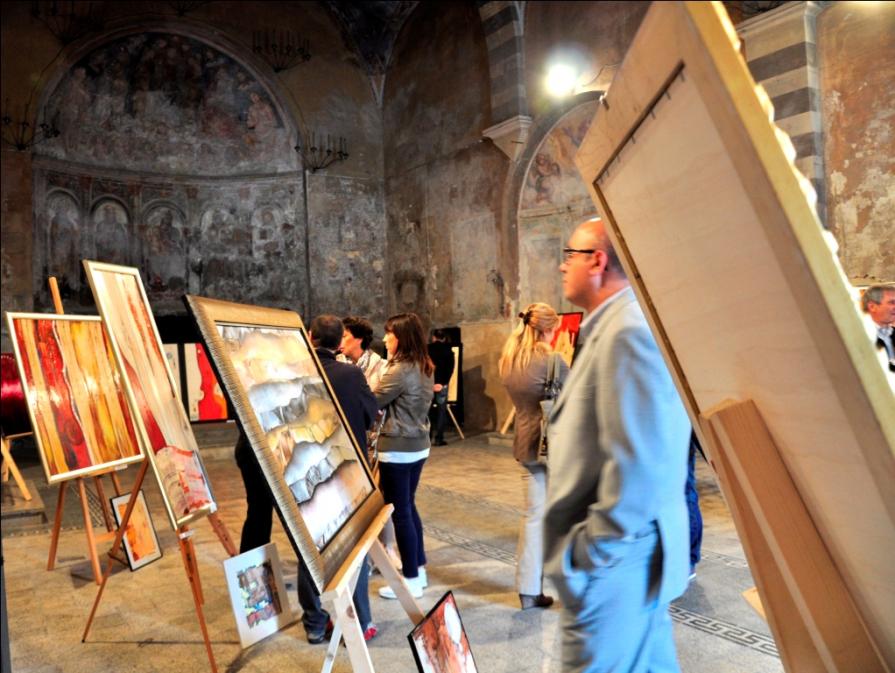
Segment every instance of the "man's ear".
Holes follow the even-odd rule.
[[[606,252],[598,249],[592,253],[591,265],[589,271],[592,275],[601,274],[604,272],[608,263],[608,256]]]

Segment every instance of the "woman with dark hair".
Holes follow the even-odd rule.
[[[371,389],[374,390],[378,384],[385,366],[385,360],[369,348],[373,338],[373,328],[369,321],[359,317],[349,316],[343,319],[344,331],[340,350],[347,360],[361,368]]]
[[[413,313],[403,313],[391,317],[386,321],[384,341],[388,355],[388,364],[374,392],[379,406],[387,411],[379,439],[380,485],[385,501],[395,506],[393,517],[403,574],[413,596],[419,598],[427,584],[422,524],[415,505],[415,494],[424,464],[430,450],[428,413],[433,399],[434,366],[427,353],[424,331],[419,317]],[[380,596],[391,599],[397,598],[394,591],[387,586],[379,590]]]

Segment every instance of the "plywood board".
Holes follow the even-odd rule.
[[[737,52],[736,35],[719,3],[654,3],[577,155],[577,163],[605,222],[695,423],[701,411],[727,400],[754,400],[811,515],[885,661],[895,662],[895,398],[851,298],[847,283],[806,195],[810,188],[793,167],[794,153],[786,136],[772,125],[773,110]]]

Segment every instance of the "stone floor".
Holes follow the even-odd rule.
[[[157,487],[149,475],[145,488],[164,553],[160,560],[134,573],[119,565],[109,580],[87,643],[81,643],[81,634],[96,593],[85,551],[85,537],[76,498],[69,493],[57,567],[52,573],[45,570],[49,542],[48,521],[8,519],[15,500],[15,487],[3,486],[3,551],[13,670],[19,673],[153,671],[207,672],[209,666],[173,532],[167,524]],[[424,471],[417,501],[425,527],[430,585],[420,603],[426,611],[450,588],[454,592],[479,670],[485,673],[558,672],[558,609],[520,612],[513,586],[515,545],[522,494],[520,474],[507,446],[495,445],[482,435],[434,449]],[[688,592],[671,607],[681,668],[688,673],[774,673],[783,670],[767,626],[740,595],[754,584],[727,510],[707,465],[699,460],[698,473],[705,532],[702,562]],[[216,660],[221,671],[317,671],[322,667],[325,645],[309,646],[298,622],[246,650],[241,650],[228,597],[222,564],[226,555],[206,520],[194,526],[198,559],[206,600],[204,608]],[[233,428],[198,429],[197,433],[222,517],[237,540],[245,510],[243,487],[232,457]],[[372,609],[381,634],[368,644],[376,671],[403,673],[416,670],[406,638],[412,626],[398,605],[375,595],[383,580],[376,574],[371,580]],[[288,584],[295,587],[296,560],[284,532],[276,522],[274,534]],[[32,453],[14,450],[26,477],[39,486],[45,483],[42,469]],[[57,488],[40,488],[51,517]],[[337,657],[334,671],[351,671],[345,651]],[[131,468],[121,474],[128,487],[137,470]],[[296,592],[290,588],[289,596],[297,612]]]

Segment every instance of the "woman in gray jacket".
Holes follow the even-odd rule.
[[[388,364],[374,392],[379,407],[387,410],[385,421],[378,440],[380,472],[380,485],[385,501],[395,506],[393,518],[403,574],[413,596],[419,598],[427,584],[422,524],[415,505],[415,494],[424,464],[430,450],[428,413],[433,399],[434,366],[427,353],[425,335],[419,318],[414,312],[394,315],[386,321],[384,341],[388,355]],[[392,589],[386,586],[379,591],[381,597],[393,599],[397,597]]]
[[[499,373],[515,407],[514,457],[522,465],[525,488],[525,510],[518,541],[516,582],[522,609],[550,607],[554,599],[542,593],[543,565],[543,515],[546,498],[547,466],[537,458],[541,436],[541,411],[540,402],[545,396],[545,385],[548,379],[548,363],[553,362],[554,377],[561,384],[568,372],[568,367],[558,355],[552,352],[550,345],[560,319],[552,307],[543,303],[532,303],[519,316],[522,320],[505,343],[499,363]]]

